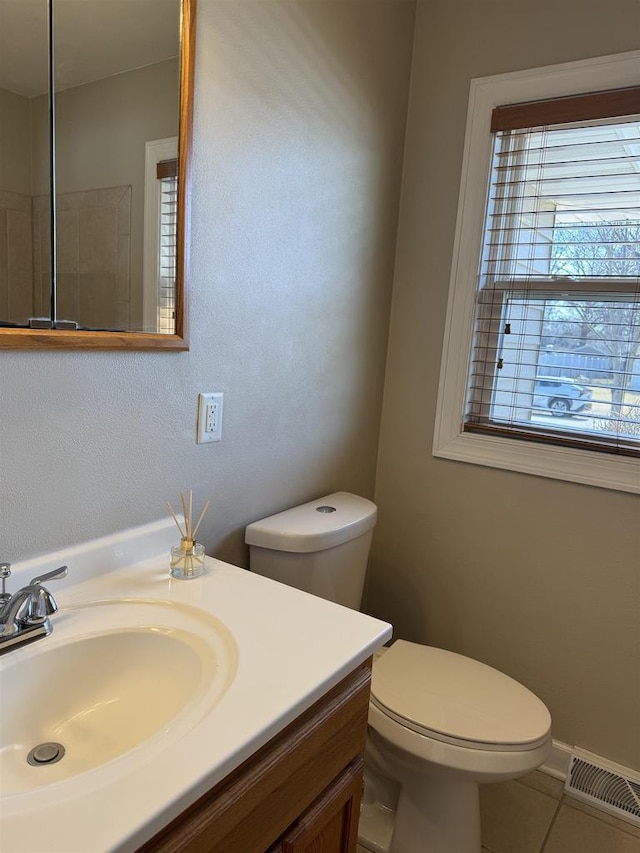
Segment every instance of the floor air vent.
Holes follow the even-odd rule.
[[[634,824],[640,826],[640,774],[624,767],[606,762],[598,756],[581,750],[573,750],[565,786],[566,793]]]

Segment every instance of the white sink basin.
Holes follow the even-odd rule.
[[[141,750],[153,753],[192,728],[222,696],[235,676],[237,655],[233,638],[223,624],[208,614],[190,606],[170,602],[119,599],[66,610],[54,615],[54,634],[3,656],[0,668],[0,690],[4,705],[0,718],[0,793],[4,796],[23,793],[77,776],[119,758],[122,762],[135,751],[138,760],[144,760]],[[26,758],[33,748],[44,743],[62,744],[64,755],[57,763],[29,764]]]
[[[133,853],[313,705],[391,636],[390,625],[208,557],[204,575],[190,581],[174,580],[167,573],[167,554],[176,537],[174,522],[168,519],[78,545],[14,566],[14,589],[61,564],[69,565],[69,577],[52,588],[61,609],[52,616],[53,634],[0,656],[0,849],[16,853],[86,853],[93,850]],[[58,763],[30,766],[26,757],[35,746],[52,741],[62,743],[67,751]]]

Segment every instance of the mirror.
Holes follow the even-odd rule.
[[[184,283],[187,255],[190,130],[193,74],[194,0],[0,0],[0,347],[187,349]]]

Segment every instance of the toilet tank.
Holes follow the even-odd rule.
[[[377,511],[375,504],[364,498],[345,492],[337,492],[252,523],[246,528],[245,541],[250,547],[250,565],[251,571],[351,608],[360,609],[373,529],[376,523]]]

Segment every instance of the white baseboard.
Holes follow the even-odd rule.
[[[569,767],[572,747],[564,743],[553,739],[553,745],[552,752],[548,760],[539,769],[543,772],[558,779],[565,781]]]

